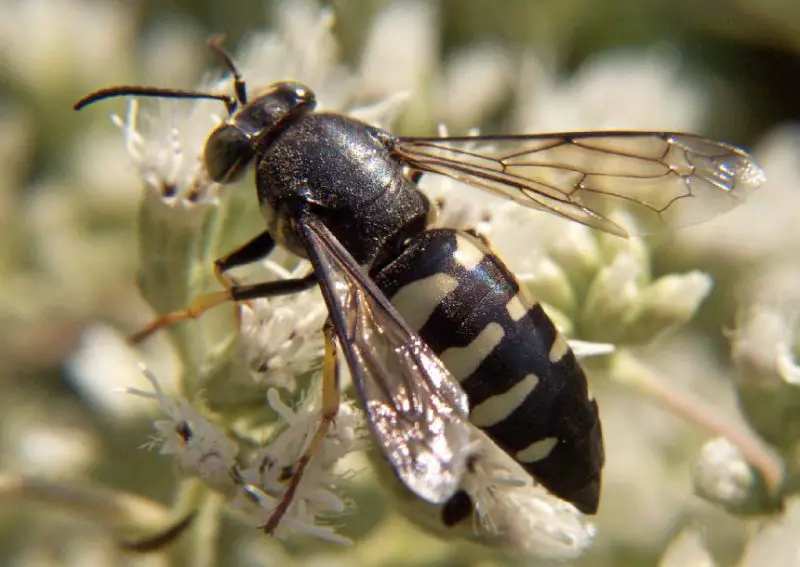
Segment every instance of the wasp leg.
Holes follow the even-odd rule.
[[[325,326],[325,353],[323,361],[322,406],[320,420],[316,431],[305,451],[296,464],[295,470],[290,479],[286,490],[263,529],[267,535],[272,534],[275,530],[291,504],[304,472],[308,464],[321,445],[330,427],[338,412],[340,400],[339,379],[337,360],[337,350],[332,326],[329,321]]]
[[[169,313],[157,318],[129,339],[132,344],[139,343],[158,330],[184,320],[198,317],[211,308],[228,301],[237,301],[296,293],[310,288],[317,283],[316,275],[312,273],[304,277],[250,285],[241,285],[225,273],[231,269],[255,262],[265,257],[274,249],[275,243],[269,233],[265,231],[232,252],[215,261],[215,275],[226,290],[202,295],[198,297],[186,308]]]
[[[141,553],[147,553],[156,551],[170,544],[174,541],[190,526],[196,515],[196,511],[193,511],[172,525],[155,534],[136,540],[121,540],[117,543],[120,548],[126,551]]]
[[[227,274],[228,271],[236,267],[253,263],[262,259],[269,255],[275,247],[275,243],[268,231],[264,231],[243,245],[231,252],[217,259],[214,263],[214,273],[216,278],[223,288],[230,291],[233,288],[240,284],[235,278]],[[240,316],[241,312],[238,307],[238,305],[234,305],[234,316],[237,320],[237,324],[241,322]]]
[[[243,245],[231,252],[221,257],[214,262],[214,266],[215,276],[224,288],[228,290],[238,285],[237,281],[226,273],[230,270],[236,267],[250,264],[260,260],[267,256],[274,250],[275,242],[268,231],[264,231]]]
[[[154,320],[143,329],[129,338],[130,342],[136,344],[142,341],[158,330],[184,320],[197,318],[210,309],[228,301],[241,301],[297,293],[313,287],[317,282],[316,274],[312,273],[302,278],[283,280],[250,285],[234,285],[226,291],[213,292],[197,297],[187,308],[169,313]]]

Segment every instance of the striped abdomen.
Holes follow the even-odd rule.
[[[374,275],[374,279],[411,327],[415,329],[459,381],[469,398],[472,423],[483,430],[545,487],[560,498],[570,501],[584,513],[594,513],[598,506],[599,486],[604,458],[600,423],[596,402],[589,396],[585,375],[563,337],[556,329],[539,304],[522,293],[515,278],[500,260],[477,239],[463,232],[442,229],[429,231],[414,237],[401,255]]]

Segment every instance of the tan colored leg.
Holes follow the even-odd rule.
[[[223,287],[224,291],[200,295],[187,308],[163,315],[132,336],[129,340],[135,344],[142,341],[158,330],[189,318],[196,318],[209,309],[227,301],[244,301],[261,297],[269,297],[300,292],[316,285],[316,277],[313,273],[305,277],[250,285],[242,285],[226,273],[233,268],[253,263],[267,256],[274,248],[275,244],[269,233],[265,231],[230,253],[216,260],[214,264],[214,275]],[[240,316],[237,308],[236,317]]]
[[[312,439],[304,453],[297,462],[295,471],[290,480],[287,488],[264,528],[265,534],[272,534],[275,530],[291,504],[304,472],[307,466],[321,445],[328,431],[338,412],[340,400],[339,381],[337,362],[337,351],[333,328],[329,323],[325,325],[325,353],[323,361],[322,406],[319,425]]]
[[[224,302],[233,300],[232,290],[228,290],[201,295],[196,298],[187,308],[164,315],[155,319],[144,328],[130,337],[129,340],[133,345],[141,342],[155,332],[165,327],[171,326],[175,323],[191,318],[193,319],[198,317],[208,310]]]

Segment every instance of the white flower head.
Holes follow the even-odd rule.
[[[283,467],[293,467],[310,442],[320,422],[321,410],[317,395],[310,394],[304,398],[297,409],[293,410],[283,402],[277,390],[271,388],[268,392],[268,403],[287,425],[259,454],[259,461],[269,461]],[[326,433],[326,439],[315,454],[314,458],[307,469],[304,478],[313,478],[315,470],[325,475],[337,461],[349,453],[367,447],[363,419],[363,413],[349,402],[343,400],[339,405],[337,414]],[[316,392],[318,383],[313,383],[311,390]]]
[[[628,129],[658,131],[695,131],[706,108],[707,96],[698,78],[687,78],[678,54],[667,47],[644,53],[628,49],[609,50],[590,58],[570,78],[560,79],[551,60],[541,56],[530,56],[520,75],[520,101],[515,122],[524,131],[545,132]]]
[[[509,457],[493,444],[489,445],[484,441],[485,448],[474,458],[471,469],[462,480],[462,486],[474,501],[479,525],[478,538],[505,545],[517,551],[543,558],[564,560],[580,556],[592,543],[596,534],[595,525],[571,505],[553,495],[518,471],[515,475],[508,471],[518,467],[512,465]]]
[[[469,45],[448,57],[436,91],[433,105],[436,118],[454,126],[468,127],[477,123],[493,110],[497,108],[509,94],[515,70],[512,56],[501,45],[492,43],[480,43]]]
[[[331,424],[321,444],[303,470],[299,471],[298,466],[320,424],[320,412],[314,397],[308,396],[295,411],[288,407],[275,389],[270,389],[267,396],[270,404],[287,425],[266,446],[255,453],[250,466],[238,469],[237,483],[243,488],[230,507],[248,512],[248,521],[254,525],[266,525],[287,489],[287,482],[300,471],[302,476],[295,490],[285,516],[275,531],[276,537],[283,539],[299,531],[338,543],[346,544],[350,541],[338,535],[326,522],[329,518],[343,514],[349,506],[334,491],[340,476],[333,472],[334,465],[345,455],[365,448],[366,440],[362,414],[348,403],[341,403],[336,418]]]
[[[757,472],[745,459],[740,451],[727,438],[719,437],[706,442],[692,468],[692,474],[695,490],[701,497],[723,507],[730,512],[742,515],[762,514],[774,511],[780,507],[780,500],[771,496],[760,479]]]
[[[324,339],[321,330],[327,315],[327,311],[318,289],[314,287],[310,290],[292,295],[254,300],[241,305],[239,335],[244,355],[253,377],[257,382],[284,388],[291,391],[295,390],[297,377],[318,368],[322,356]],[[288,279],[302,277],[310,270],[307,262],[300,262],[295,269],[290,271],[274,261],[266,260],[263,265],[278,279]]]
[[[392,93],[405,90],[418,90],[428,76],[434,72],[437,63],[435,57],[438,50],[437,19],[436,7],[432,4],[416,0],[390,3],[378,16],[373,25],[367,38],[361,63],[362,89],[369,96],[384,97]]]
[[[3,67],[33,96],[56,97],[66,85],[72,86],[79,82],[83,85],[94,83],[101,77],[116,76],[120,67],[126,68],[125,53],[136,36],[127,11],[120,5],[92,0],[35,0],[24,2],[5,2],[0,5],[0,56],[3,60]]]
[[[459,491],[444,505],[435,505],[424,502],[404,488],[385,464],[375,459],[376,470],[382,478],[388,479],[385,485],[390,491],[397,509],[417,524],[448,539],[464,538],[492,547],[498,547],[526,556],[552,560],[564,560],[579,557],[592,543],[596,533],[595,525],[570,504],[554,496],[531,479],[530,475],[481,432],[472,427],[473,438],[468,466],[461,479]]]
[[[116,330],[103,325],[96,325],[84,330],[80,343],[67,362],[68,377],[73,384],[94,407],[110,416],[120,420],[129,419],[143,413],[149,404],[141,400],[132,400],[128,397],[119,394],[119,389],[138,381],[141,373],[136,369],[136,362],[140,357]]]
[[[751,426],[766,440],[792,461],[797,448],[800,410],[800,373],[795,357],[800,346],[797,336],[800,323],[800,273],[796,266],[780,264],[770,269],[766,269],[751,284],[744,294],[738,316],[737,327],[732,334],[732,359],[737,372],[735,385],[742,410]]]
[[[201,206],[198,212],[171,216],[178,219],[188,218],[198,222],[209,205],[216,206],[219,186],[209,178],[202,159],[203,143],[213,124],[210,120],[208,100],[179,107],[175,101],[160,105],[156,114],[140,114],[138,101],[132,100],[124,120],[115,114],[111,119],[123,132],[126,146],[146,191],[146,198],[156,203],[163,203],[170,209],[182,211],[192,211]]]
[[[165,395],[157,379],[146,367],[142,366],[142,372],[151,384],[153,391],[127,389],[133,395],[156,400],[168,419],[154,422],[158,433],[150,444],[159,446],[161,455],[173,455],[183,473],[197,478],[210,488],[230,498],[229,507],[244,516],[246,524],[256,527],[265,527],[282,501],[290,482],[298,471],[298,465],[320,423],[320,413],[314,397],[307,397],[296,412],[283,403],[276,389],[269,390],[268,400],[286,426],[265,446],[255,451],[243,465],[239,444],[232,440],[219,425],[213,423],[184,399],[174,400]],[[342,544],[351,543],[327,524],[328,519],[346,512],[348,505],[336,494],[335,489],[340,477],[331,469],[345,455],[365,448],[366,436],[362,414],[349,403],[344,402],[320,445],[305,468],[275,533],[281,539],[301,533]]]
[[[745,380],[784,381],[790,384],[795,383],[793,355],[800,342],[797,337],[800,320],[800,270],[794,265],[777,264],[765,270],[743,290],[736,331],[732,335],[732,356],[740,372],[740,377]]]
[[[129,388],[127,392],[145,398],[155,399],[168,419],[156,421],[154,425],[158,432],[157,436],[151,441],[151,445],[159,446],[159,452],[164,455],[174,455],[182,472],[196,476],[208,485],[217,489],[230,488],[233,484],[230,478],[230,470],[235,466],[240,447],[217,425],[208,420],[204,415],[195,409],[184,399],[173,400],[165,394],[154,374],[141,364],[141,371],[154,389],[150,392]]]

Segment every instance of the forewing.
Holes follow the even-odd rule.
[[[607,216],[621,208],[631,214],[635,223],[634,232],[655,232],[665,228],[697,223],[730,209],[740,203],[747,192],[764,182],[765,175],[749,154],[734,146],[689,134],[645,132],[587,132],[495,137],[425,138],[401,138],[396,141],[395,151],[411,168],[442,174],[506,197],[526,206],[544,210],[625,237],[629,232]]]
[[[467,397],[459,385],[428,346],[404,322],[388,301],[327,228],[314,218],[308,218],[299,224],[301,235],[319,279],[332,321],[353,377],[354,383],[376,441],[397,474],[410,489],[425,500],[436,503],[444,502],[456,491],[465,467],[470,439]]]

